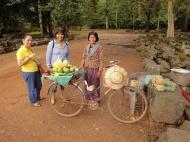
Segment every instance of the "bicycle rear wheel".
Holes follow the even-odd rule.
[[[121,88],[123,89],[113,91],[111,95],[109,96],[108,101],[108,108],[110,113],[114,118],[120,122],[125,123],[133,123],[137,122],[142,119],[145,114],[146,114],[148,105],[147,100],[143,92],[137,92],[136,88],[128,87]]]
[[[80,113],[83,107],[83,93],[80,87],[73,83],[66,85],[68,86],[62,87],[56,83],[52,83],[50,86],[48,91],[49,101],[55,112],[62,116],[66,117],[70,117],[75,116]]]

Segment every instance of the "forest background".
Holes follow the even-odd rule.
[[[190,14],[190,0],[1,0],[0,7],[0,35],[4,33],[13,32],[19,32],[23,33],[33,31],[39,31],[42,36],[47,35],[52,36],[52,30],[57,26],[63,26],[67,35],[69,29],[74,29],[81,30],[82,28],[103,29],[120,29],[145,30],[147,33],[151,30],[163,31],[163,32],[168,30],[167,37],[174,37],[174,29],[185,31],[190,31],[190,24],[189,20]]]

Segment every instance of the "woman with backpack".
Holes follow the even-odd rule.
[[[49,73],[50,71],[50,73],[53,71],[51,70],[54,63],[57,59],[61,59],[61,61],[67,60],[69,61],[71,59],[70,52],[68,44],[64,39],[64,30],[60,27],[59,27],[55,29],[54,35],[54,39],[48,43],[48,45],[46,53],[46,65]],[[55,100],[54,95],[52,95],[50,100],[53,105],[55,102]],[[64,88],[62,85],[61,88],[62,92],[64,89]]]
[[[59,27],[55,29],[54,35],[54,39],[48,43],[48,45],[46,53],[46,65],[49,71],[51,72],[51,69],[53,64],[58,58],[62,60],[62,61],[66,60],[70,60],[71,58],[68,44],[64,39],[64,30],[60,27]]]

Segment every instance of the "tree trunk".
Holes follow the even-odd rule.
[[[167,34],[167,38],[173,38],[174,36],[174,21],[173,6],[173,0],[168,0],[168,23]]]
[[[118,10],[116,8],[116,21],[115,26],[117,30],[118,28]]]
[[[157,31],[161,30],[160,29],[160,11],[157,18]]]
[[[146,22],[145,32],[149,32],[150,30],[150,25],[152,10],[153,5],[154,7],[154,0],[149,0],[147,1],[146,1],[145,5],[142,5],[143,7],[144,12],[145,10]]]
[[[46,26],[49,37],[53,38],[53,31],[52,24],[51,20],[52,22],[51,17],[51,13],[52,12],[48,11],[46,13],[46,23],[47,21]]]
[[[69,20],[69,14],[65,14],[64,17],[63,25],[62,25],[64,29],[64,35],[67,39],[68,36],[69,30],[69,22],[70,18]],[[65,5],[67,9],[69,6],[69,2],[66,0],[65,1]],[[66,10],[67,12],[69,11],[67,10]]]
[[[39,20],[40,30],[42,37],[44,35],[43,28],[42,15],[41,7],[40,2],[40,0],[38,0],[38,12]]]
[[[108,15],[106,15],[106,29],[109,29],[109,22]]]
[[[142,18],[141,11],[141,5],[139,1],[138,4],[138,17],[141,21]]]
[[[108,15],[108,11],[107,6],[108,8],[107,0],[106,0],[105,7],[105,16],[106,20],[105,18],[106,22],[105,20],[106,24],[106,29],[109,29],[109,22]]]
[[[190,13],[190,1],[188,1],[188,5],[187,6],[185,20],[183,30],[186,31],[188,30],[188,24]]]
[[[65,37],[68,37],[68,34],[69,30],[68,29],[69,25],[68,20],[69,20],[67,14],[64,19],[64,26],[63,24],[64,28],[64,33],[65,31],[64,35],[65,33]]]
[[[135,17],[134,14],[134,9],[132,9],[132,18],[133,30],[135,29],[134,26]]]
[[[146,27],[145,32],[149,32],[150,30],[150,21],[151,17],[150,19],[151,16],[150,11],[145,15],[147,16],[146,21]]]

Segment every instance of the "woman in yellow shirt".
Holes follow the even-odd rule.
[[[18,49],[17,54],[16,52],[18,66],[21,67],[22,74],[24,79],[26,82],[28,90],[28,94],[30,102],[32,105],[37,107],[41,105],[36,101],[40,100],[40,91],[42,86],[41,81],[40,74],[38,70],[37,60],[38,61],[39,61],[38,57],[33,51],[31,47],[32,47],[32,38],[30,35],[26,35],[22,41],[23,41],[23,45]]]

